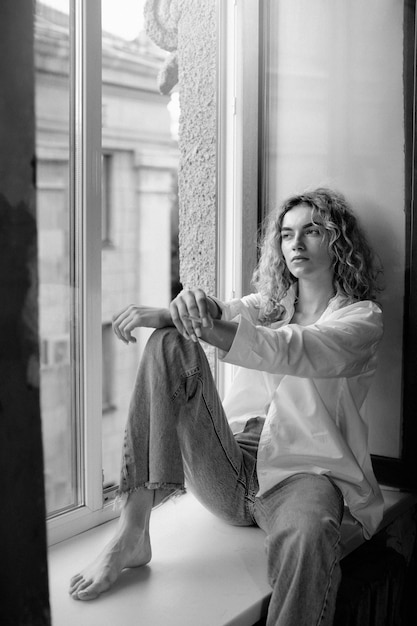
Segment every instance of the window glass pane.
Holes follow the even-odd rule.
[[[36,119],[37,196],[40,334],[41,358],[41,406],[43,425],[47,511],[49,515],[78,505],[77,482],[77,454],[75,438],[74,395],[74,374],[76,366],[73,347],[75,326],[74,309],[74,289],[70,286],[73,269],[70,265],[70,253],[72,246],[70,226],[69,175],[69,77],[70,73],[69,50],[69,0],[59,0],[44,2],[37,0],[35,7]]]
[[[270,0],[266,5],[268,10],[266,63],[267,111],[264,141],[265,145],[266,205],[272,208],[291,194],[309,187],[328,186],[342,191],[352,203],[384,264],[386,289],[383,296],[385,336],[380,353],[380,363],[367,406],[371,427],[372,453],[395,457],[399,455],[401,428],[402,321],[403,316],[405,237],[404,190],[403,35],[403,3],[396,0],[373,0],[365,3],[360,0],[284,0],[277,2]]]
[[[102,255],[103,403],[103,463],[104,487],[110,489],[118,484],[123,437],[129,402],[140,357],[150,331],[144,330],[136,331],[137,344],[127,346],[116,339],[111,329],[112,316],[129,304],[143,304],[166,307],[178,287],[177,250],[178,211],[177,194],[177,160],[176,119],[178,115],[177,94],[162,96],[158,90],[156,78],[166,54],[148,39],[144,31],[143,10],[145,2],[141,0],[102,0],[102,110],[103,114],[102,133],[103,164],[102,197]]]

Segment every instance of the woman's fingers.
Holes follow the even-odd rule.
[[[132,319],[129,317],[122,321],[119,328],[122,335],[127,343],[136,343],[136,339],[131,333],[131,331],[138,327],[136,316]]]
[[[114,332],[120,340],[127,344],[131,342],[135,344],[136,340],[132,335],[131,331],[140,325],[140,311],[138,306],[130,305],[121,311],[113,317],[112,323]]]
[[[195,290],[183,290],[172,302],[170,308],[171,316],[174,324],[180,333],[184,335],[187,339],[191,339],[196,342],[202,335],[201,327],[212,327],[212,320],[208,309],[206,296],[203,290],[197,289]]]
[[[198,309],[198,317],[201,322],[202,326],[212,328],[213,324],[213,321],[210,314],[208,305],[207,301],[207,297],[204,291],[198,288],[195,292],[195,299]]]
[[[128,343],[124,336],[122,334],[120,330],[120,325],[121,323],[125,318],[127,314],[128,316],[127,309],[125,309],[120,312],[114,315],[112,319],[112,324],[113,330],[115,334],[119,339],[125,343]]]
[[[190,339],[194,333],[192,325],[188,315],[186,306],[179,294],[171,303],[170,306],[170,311],[172,320],[174,324],[177,329],[186,339]]]

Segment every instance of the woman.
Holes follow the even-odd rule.
[[[377,347],[382,334],[381,310],[375,300],[377,274],[369,246],[343,196],[324,188],[290,198],[269,224],[254,281],[257,293],[224,304],[197,289],[180,292],[168,310],[129,306],[114,318],[114,332],[124,343],[135,342],[132,331],[139,326],[158,327],[148,342],[134,389],[126,432],[120,492],[128,495],[115,537],[95,562],[71,580],[70,594],[76,599],[91,600],[109,587],[124,568],[146,564],[150,559],[149,519],[152,507],[184,487],[184,481],[208,509],[234,525],[258,525],[266,531],[269,580],[273,590],[268,613],[268,625],[331,624],[340,577],[339,556],[340,527],[345,502],[352,516],[361,524],[365,537],[370,537],[381,520],[383,500],[372,471],[367,442],[367,429],[360,412],[375,370]],[[222,407],[200,340],[217,347],[222,360],[240,366]]]

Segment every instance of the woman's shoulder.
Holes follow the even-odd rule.
[[[369,319],[382,320],[382,305],[378,302],[374,300],[368,299],[361,300],[348,297],[338,293],[330,302],[326,313],[330,316],[333,316],[338,318],[351,317],[356,317],[361,318],[365,317]]]

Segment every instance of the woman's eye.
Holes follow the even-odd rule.
[[[307,235],[319,235],[321,234],[319,229],[317,228],[313,228],[315,229],[308,229],[306,232]]]
[[[281,239],[283,240],[287,240],[290,239],[291,236],[290,233],[282,233],[281,235]]]

